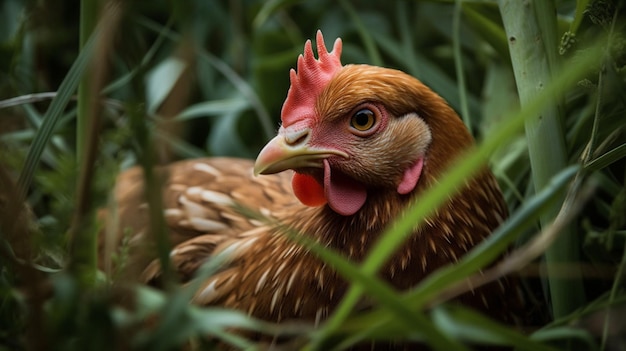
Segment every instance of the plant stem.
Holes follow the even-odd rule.
[[[93,61],[87,79],[83,81],[83,89],[79,90],[78,101],[83,104],[78,108],[78,118],[83,120],[82,130],[78,129],[79,138],[77,148],[79,156],[78,161],[79,174],[76,195],[76,206],[69,238],[70,256],[70,270],[79,284],[85,287],[93,286],[96,282],[97,264],[97,231],[94,225],[95,219],[92,203],[91,185],[95,175],[95,166],[99,142],[101,111],[98,95],[105,83],[108,69],[107,61],[99,61],[95,65]],[[115,2],[110,2],[103,8],[102,21],[107,26],[84,25],[81,17],[81,37],[86,34],[82,30],[90,30],[95,44],[95,52],[93,57],[106,57],[106,53],[110,51],[115,29],[120,18],[120,4]],[[84,12],[89,16],[96,16],[99,9],[95,8],[81,10],[81,16]],[[97,7],[99,2],[89,1],[84,1],[81,5],[89,7]],[[88,18],[86,22],[95,21],[95,18]]]
[[[466,86],[465,81],[463,65],[463,60],[461,46],[461,38],[460,27],[462,7],[461,0],[455,0],[453,19],[453,27],[452,42],[453,46],[455,67],[458,84],[458,88],[460,101],[462,118],[467,128],[472,132],[472,126],[468,103]]]
[[[77,99],[77,107],[76,150],[77,163],[80,163],[84,155],[89,125],[89,110],[92,103],[92,94],[90,94],[90,74],[84,74],[78,88]],[[79,38],[79,48],[82,50],[93,32],[97,23],[97,17],[99,1],[89,0],[81,0],[80,5]]]
[[[556,28],[555,9],[553,1],[511,0],[500,0],[499,5],[508,40],[512,63],[522,108],[531,101],[544,93],[544,88],[552,79],[553,74],[556,70],[556,56],[548,52],[556,51]],[[559,96],[554,96],[546,107],[536,118],[528,120],[525,125],[532,171],[532,180],[536,191],[543,189],[554,175],[567,166],[568,157],[562,124],[560,119]],[[548,276],[548,283],[554,318],[562,317],[572,311],[584,302],[584,293],[580,271],[574,263],[579,259],[579,246],[577,234],[572,225],[565,228],[559,238],[545,253]],[[555,217],[561,204],[557,202],[541,216],[541,223],[544,227]],[[560,278],[555,274],[559,265],[570,263],[569,279]]]
[[[81,286],[92,286],[96,280],[96,237],[93,231],[93,222],[88,210],[87,202],[89,202],[90,182],[86,173],[88,159],[88,137],[90,128],[93,99],[91,74],[89,69],[83,76],[78,87],[77,101],[76,155],[77,159],[78,178],[76,208],[73,218],[72,226],[69,233],[70,270]],[[79,49],[82,51],[94,31],[97,21],[98,1],[88,0],[81,0],[80,5],[79,38]],[[93,60],[88,65],[93,66]]]
[[[604,63],[603,64],[599,71],[598,76],[597,88],[595,106],[595,110],[591,134],[589,140],[587,147],[586,155],[584,155],[584,163],[586,165],[593,161],[596,156],[597,147],[599,135],[599,130],[601,111],[603,103],[602,99],[605,82],[604,76],[606,73],[606,67]],[[610,49],[615,27],[618,12],[616,11],[613,16],[613,19],[609,30],[607,44],[604,55],[606,58],[610,57]]]

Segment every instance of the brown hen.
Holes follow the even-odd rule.
[[[366,65],[340,65],[341,40],[336,40],[332,53],[326,50],[322,36],[318,31],[317,48],[319,59],[315,59],[309,40],[298,60],[297,71],[291,70],[291,86],[281,114],[282,124],[277,136],[262,150],[256,161],[227,158],[207,158],[177,162],[163,169],[167,177],[163,193],[167,229],[174,246],[170,257],[183,282],[191,279],[199,266],[218,253],[228,255],[227,266],[204,282],[192,300],[198,305],[218,305],[241,310],[253,316],[275,322],[296,319],[318,322],[327,317],[345,293],[348,285],[333,269],[283,234],[281,229],[241,214],[238,205],[253,209],[339,252],[354,261],[362,260],[384,229],[427,189],[433,185],[453,160],[473,144],[473,139],[457,115],[442,98],[416,79],[400,71]],[[455,261],[493,231],[508,214],[496,181],[488,170],[483,170],[411,235],[381,272],[381,276],[398,289],[408,289],[438,267]],[[131,251],[128,267],[148,283],[157,282],[162,270],[154,256],[138,254],[148,239],[148,215],[143,193],[141,171],[136,168],[120,174],[115,193],[119,211],[118,236],[112,241],[118,246],[124,236]],[[519,311],[518,289],[505,279],[464,296],[461,300],[510,323]]]

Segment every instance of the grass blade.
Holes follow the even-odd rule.
[[[97,39],[98,33],[94,32],[81,51],[60,85],[57,92],[43,118],[43,122],[36,135],[28,152],[25,163],[20,173],[18,180],[18,187],[20,191],[21,200],[25,198],[36,168],[43,152],[51,137],[57,122],[63,116],[63,112],[79,84],[80,80],[90,61],[94,50],[94,45]]]
[[[472,131],[471,117],[468,104],[467,91],[465,80],[465,75],[463,67],[463,57],[461,47],[461,28],[461,8],[462,10],[461,0],[456,0],[454,5],[453,22],[453,28],[452,41],[454,53],[454,59],[456,75],[458,84],[458,90],[461,108],[461,116],[467,128]]]
[[[502,345],[515,345],[516,349],[532,351],[556,351],[556,348],[534,341],[517,331],[509,327],[502,326],[501,324],[491,320],[467,308],[451,306],[444,308],[437,308],[434,312],[434,319],[440,324],[442,329],[455,334],[458,337],[465,340],[484,343]]]

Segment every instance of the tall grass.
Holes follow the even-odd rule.
[[[4,2],[0,58],[10,69],[0,84],[0,211],[0,349],[81,350],[211,348],[218,342],[240,349],[264,348],[232,330],[248,330],[278,337],[294,337],[286,349],[344,349],[360,342],[420,340],[437,350],[468,349],[467,343],[509,345],[526,350],[614,349],[623,344],[624,329],[615,319],[626,302],[623,284],[626,200],[624,159],[626,155],[625,111],[626,63],[624,5],[617,1],[445,1],[339,2],[324,2],[260,1],[209,2],[199,0],[180,3],[81,2],[78,10],[66,4]],[[195,286],[178,287],[172,277],[162,292],[145,287],[120,288],[99,275],[96,264],[97,208],[105,206],[117,172],[135,163],[144,166],[153,232],[164,268],[168,266],[169,245],[160,208],[159,181],[151,166],[175,159],[216,155],[252,157],[271,135],[288,87],[288,74],[305,42],[320,27],[328,40],[340,35],[344,42],[343,63],[370,63],[399,68],[423,80],[458,110],[479,141],[438,183],[389,228],[360,265],[294,233],[290,236],[327,262],[353,284],[336,310],[317,328],[307,324],[275,325],[247,317],[238,311],[198,307],[187,304]],[[435,210],[472,172],[489,162],[499,178],[512,215],[493,235],[458,261],[433,273],[409,292],[398,292],[375,276],[377,271],[403,242],[412,227]],[[546,287],[538,303],[550,317],[550,322],[521,331],[496,322],[467,309],[446,303],[457,295],[506,274],[524,274],[530,286]],[[199,279],[219,269],[219,256],[200,269]],[[365,295],[375,303],[369,311],[354,310]],[[510,258],[494,264],[504,251],[511,250]]]

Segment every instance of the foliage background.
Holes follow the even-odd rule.
[[[626,44],[623,0],[539,1],[529,14],[503,12],[496,1],[202,1],[33,1],[3,0],[0,4],[0,152],[1,168],[0,197],[2,248],[0,279],[0,349],[171,349],[190,342],[192,348],[213,346],[199,336],[208,335],[239,348],[263,347],[229,332],[229,327],[295,334],[298,346],[313,348],[342,347],[363,339],[389,340],[424,339],[423,331],[432,327],[445,342],[430,345],[442,349],[461,341],[511,344],[524,349],[624,349],[626,328],[619,313],[624,313],[624,236],[626,232],[625,149]],[[252,158],[278,127],[280,109],[288,88],[288,70],[293,67],[306,39],[313,38],[317,29],[322,29],[329,47],[337,36],[344,41],[343,63],[364,63],[396,68],[411,73],[439,93],[460,113],[481,145],[496,145],[486,152],[513,214],[526,219],[503,236],[521,245],[551,223],[562,204],[580,206],[568,232],[575,241],[557,242],[566,259],[554,266],[549,255],[523,267],[530,284],[547,292],[543,305],[552,321],[522,334],[465,311],[443,305],[424,313],[420,307],[405,314],[393,310],[394,303],[423,307],[429,294],[427,283],[410,297],[398,294],[384,295],[376,279],[352,278],[374,297],[390,297],[370,314],[336,317],[320,332],[305,326],[282,329],[229,311],[199,310],[184,303],[189,291],[177,288],[162,293],[142,288],[114,289],[101,274],[93,275],[93,238],[98,229],[93,219],[96,208],[106,206],[116,173],[135,164],[148,166],[185,158],[220,155]],[[548,49],[530,62],[539,65],[545,57],[555,76],[570,75],[576,80],[558,85],[558,98],[549,103],[557,110],[554,138],[534,138],[518,128],[502,135],[506,122],[518,120],[533,124],[531,107],[517,114],[522,86],[544,79],[531,70],[517,82],[505,27],[524,14],[536,19]],[[572,196],[554,195],[542,201],[535,186],[531,147],[552,155],[561,137],[565,146],[558,171],[577,164]],[[440,275],[447,288],[479,267],[465,261]],[[563,276],[571,276],[566,295],[549,297]],[[93,45],[86,42],[99,18],[104,22]],[[593,195],[584,202],[577,196],[585,186],[593,186]],[[561,194],[571,175],[547,190]],[[504,248],[488,243],[486,255],[497,256]],[[132,306],[119,305],[119,295],[135,296]],[[568,70],[589,55],[595,64]],[[335,263],[345,271],[359,268],[340,260]],[[551,298],[565,304],[565,312],[555,311]],[[393,321],[372,327],[371,320]],[[95,90],[106,100],[98,105]],[[23,195],[31,209],[21,207]],[[542,207],[533,212],[528,203]],[[556,52],[556,62],[546,57]],[[38,146],[42,152],[29,157]],[[155,323],[141,322],[149,316]]]

